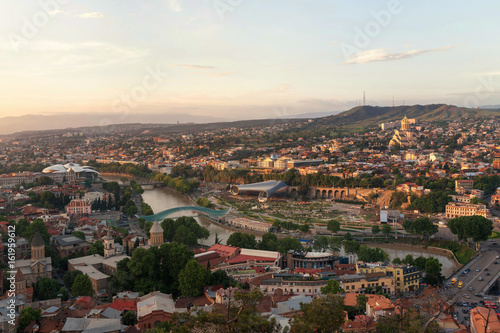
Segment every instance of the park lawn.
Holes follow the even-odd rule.
[[[461,264],[465,264],[469,262],[476,253],[473,249],[469,248],[464,245],[458,251],[454,252],[455,255],[457,259]]]
[[[489,238],[490,239],[499,239],[500,237],[500,233],[493,231],[492,232],[492,233]]]

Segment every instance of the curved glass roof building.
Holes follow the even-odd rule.
[[[268,200],[272,196],[279,193],[286,191],[287,185],[284,181],[269,180],[271,181],[266,181],[257,183],[241,185],[235,185],[231,186],[230,192],[234,195],[243,194],[258,195],[259,202],[264,202]]]

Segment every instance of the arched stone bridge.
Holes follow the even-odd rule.
[[[218,219],[222,217],[228,213],[232,209],[230,208],[223,210],[216,210],[208,208],[195,206],[182,206],[184,207],[179,207],[168,209],[153,215],[146,216],[138,215],[137,217],[146,219],[146,221],[153,222],[156,220],[160,221],[164,220],[168,216],[178,212],[185,211],[190,211],[197,212],[210,217]]]
[[[355,199],[360,196],[367,196],[371,192],[379,193],[381,189],[367,189],[353,188],[319,187],[310,187],[306,197],[313,199],[344,199],[348,200],[351,199]],[[298,194],[298,186],[288,186],[288,194],[292,197],[296,197]]]

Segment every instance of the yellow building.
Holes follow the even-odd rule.
[[[343,289],[347,292],[356,293],[364,293],[373,291],[374,293],[378,288],[383,292],[388,294],[392,294],[395,292],[395,288],[394,279],[381,271],[376,273],[365,273],[351,274],[343,275],[339,277],[341,281],[340,284]]]
[[[401,130],[396,130],[394,135],[389,144],[389,147],[393,147],[397,146],[402,147],[406,147],[414,145],[418,142],[415,134],[410,128],[410,124],[415,123],[415,119],[409,119],[405,116],[401,122]]]
[[[406,292],[415,290],[419,288],[419,285],[422,274],[418,267],[414,266],[400,265],[389,263],[370,263],[358,262],[356,265],[356,270],[358,274],[378,273],[382,272],[393,279],[395,290],[401,292]]]

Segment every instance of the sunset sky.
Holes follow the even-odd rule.
[[[366,90],[367,104],[382,105],[403,104],[445,103],[470,106],[500,104],[500,45],[497,41],[500,33],[500,1],[399,1],[193,0],[82,0],[45,0],[33,1],[5,0],[0,3],[0,116],[81,112],[140,112],[186,113],[230,119],[244,119],[292,115],[301,113],[342,111],[357,105]]]

